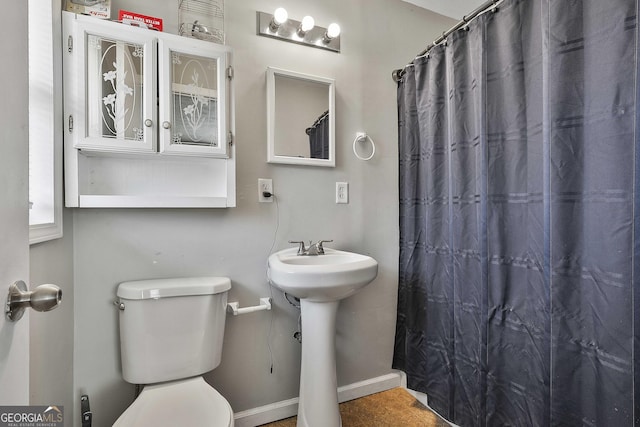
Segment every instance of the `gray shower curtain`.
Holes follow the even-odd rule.
[[[310,157],[314,159],[329,159],[329,111],[326,111],[317,119],[311,127],[307,128],[305,132],[309,137]]]
[[[397,327],[393,366],[406,372],[409,388],[428,394],[429,405],[446,418],[462,426],[590,426],[613,427],[640,425],[640,192],[640,154],[637,129],[638,73],[636,0],[505,0],[496,12],[485,13],[428,54],[415,60],[398,85],[400,188],[400,267]]]

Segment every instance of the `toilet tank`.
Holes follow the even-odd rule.
[[[120,347],[123,377],[127,382],[137,384],[148,384],[174,380],[200,375],[216,368],[220,364],[226,315],[227,293],[231,286],[230,279],[222,277],[182,278],[133,281],[121,283],[118,287],[117,294],[120,305],[119,323],[120,327]]]

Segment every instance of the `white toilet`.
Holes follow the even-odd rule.
[[[205,382],[201,375],[216,368],[220,364],[226,314],[227,294],[231,286],[230,279],[221,277],[199,277],[135,281],[120,284],[117,291],[120,309],[120,339],[123,377],[129,383],[145,385],[139,396],[116,421],[114,426],[123,427],[205,427],[229,427],[234,425],[233,413],[230,405],[217,391]]]

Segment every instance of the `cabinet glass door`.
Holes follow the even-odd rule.
[[[86,58],[83,75],[84,90],[86,94],[85,117],[80,119],[84,137],[79,140],[76,146],[88,149],[126,151],[154,151],[154,129],[155,107],[153,101],[155,97],[155,80],[153,62],[155,44],[152,38],[145,39],[140,29],[122,26],[115,29],[110,25],[111,33],[90,28],[85,28],[83,40],[86,44]]]
[[[89,136],[130,140],[138,141],[143,139],[144,127],[141,101],[143,69],[143,49],[141,45],[125,43],[96,36],[89,34],[88,39],[88,105]]]
[[[226,81],[225,77],[226,65],[226,55],[223,50],[217,51],[215,45],[209,42],[205,49],[202,44],[178,43],[172,40],[159,40],[160,66],[159,78],[160,90],[160,152],[171,154],[210,156],[219,156],[223,157],[227,155],[227,144],[225,108],[226,104]]]

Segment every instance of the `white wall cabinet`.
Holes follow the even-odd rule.
[[[64,53],[65,163],[65,205],[69,207],[235,207],[235,150],[233,144],[233,107],[230,72],[231,50],[225,46],[75,14],[63,12]]]

